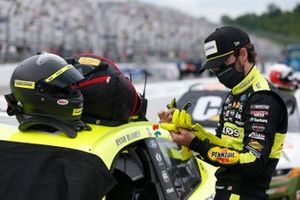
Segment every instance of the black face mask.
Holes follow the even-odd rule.
[[[228,88],[232,89],[235,86],[243,80],[245,76],[244,75],[244,71],[238,71],[235,67],[235,63],[228,65],[222,64],[224,65],[220,66],[221,70],[220,70],[215,73],[218,79],[222,84]]]

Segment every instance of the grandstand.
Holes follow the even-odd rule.
[[[217,25],[210,22],[203,18],[196,18],[172,9],[163,8],[148,4],[135,1],[72,0],[65,1],[59,0],[0,0],[0,61],[15,60],[20,60],[40,50],[44,50],[66,56],[81,52],[93,52],[110,58],[119,62],[151,62],[152,60],[169,61],[173,61],[179,59],[198,59],[203,56],[203,43],[204,37],[214,30]],[[279,56],[281,50],[279,46],[256,37],[259,42],[258,47],[262,50],[261,59],[273,59]],[[266,47],[274,51],[262,51]]]

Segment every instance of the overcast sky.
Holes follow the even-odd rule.
[[[220,16],[226,15],[234,18],[240,15],[247,13],[253,13],[260,14],[266,11],[269,4],[273,3],[283,10],[289,10],[294,9],[295,5],[300,4],[300,0],[138,0],[141,2],[147,2],[153,4],[169,7],[181,10],[185,13],[195,16],[200,17],[204,17],[208,20],[216,23],[220,23]]]

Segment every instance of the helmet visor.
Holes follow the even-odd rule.
[[[78,82],[84,78],[78,70],[72,65],[66,65],[66,66],[62,68],[55,72],[44,80],[47,84],[61,88],[64,88]]]

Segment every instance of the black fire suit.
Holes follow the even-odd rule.
[[[200,153],[201,157],[207,162],[216,166],[220,166],[215,175],[217,179],[216,186],[216,194],[215,199],[253,199],[257,200],[269,198],[265,191],[268,189],[272,174],[277,164],[282,151],[283,143],[287,129],[287,108],[274,87],[265,80],[256,67],[254,66],[247,76],[237,85],[230,91],[223,105],[220,115],[220,120],[216,130],[216,135],[224,141],[225,147],[219,147],[212,143],[207,139],[203,141],[196,137],[190,144],[190,149]]]

